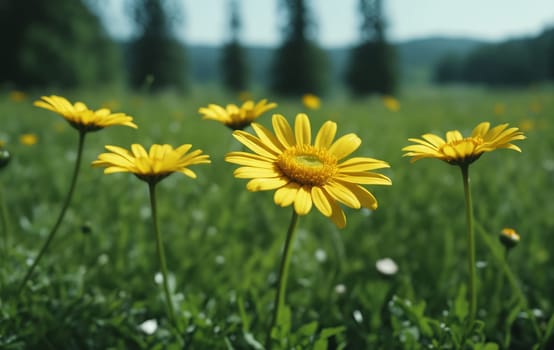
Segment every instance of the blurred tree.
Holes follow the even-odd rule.
[[[223,83],[230,91],[238,91],[246,89],[248,82],[248,69],[244,51],[239,41],[239,35],[241,24],[238,5],[239,5],[238,0],[229,0],[230,24],[229,22],[230,41],[224,45],[222,54],[221,67],[223,75]]]
[[[439,59],[435,65],[433,69],[433,82],[440,84],[446,84],[461,81],[462,77],[462,67],[463,61],[461,57],[457,54],[453,53],[448,53]]]
[[[185,52],[185,47],[173,36],[171,23],[179,19],[179,11],[173,6],[169,11],[169,4],[163,0],[134,0],[129,4],[134,4],[135,21],[138,29],[138,37],[130,43],[128,56],[130,72],[130,83],[133,88],[142,88],[147,85],[153,91],[165,88],[175,88],[184,92],[187,86],[187,68]],[[166,14],[171,13],[171,18]]]
[[[0,41],[3,47],[3,52],[0,56],[0,82],[8,82],[20,87],[43,86],[75,87],[81,85],[110,83],[122,77],[120,72],[121,64],[119,50],[104,31],[99,20],[81,0],[59,0],[43,1],[39,0],[13,1],[2,0],[0,4]]]
[[[346,75],[346,84],[355,95],[364,95],[373,93],[390,94],[394,93],[396,85],[396,65],[394,52],[392,46],[388,44],[385,35],[385,28],[382,10],[382,0],[360,0],[359,7],[362,17],[362,21],[360,29],[362,41],[360,44],[352,49]]]
[[[327,80],[327,59],[326,54],[311,37],[313,33],[314,21],[310,18],[307,0],[281,0],[281,6],[286,10],[287,20],[283,28],[284,38],[283,44],[276,50],[272,69],[272,89],[278,94],[300,96],[306,93],[314,93],[319,94],[325,91]]]
[[[439,60],[434,70],[434,77],[436,83],[461,82],[483,84],[494,86],[518,86],[554,80],[554,29],[550,28],[536,37],[521,39],[515,39],[502,42],[482,45],[471,51],[464,57],[456,57],[448,55]]]

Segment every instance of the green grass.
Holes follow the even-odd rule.
[[[80,100],[95,108],[104,103],[116,104],[114,110],[133,115],[140,129],[113,127],[87,135],[83,165],[73,201],[58,234],[21,296],[17,297],[15,291],[54,222],[69,185],[77,143],[77,133],[58,116],[32,106],[40,91],[21,102],[11,101],[5,91],[0,99],[0,138],[12,155],[11,163],[0,171],[0,187],[7,210],[9,242],[0,259],[0,349],[248,349],[262,343],[270,320],[278,264],[291,210],[274,206],[271,193],[251,193],[245,190],[246,181],[231,176],[235,166],[222,161],[228,151],[241,149],[228,130],[215,122],[201,120],[196,110],[210,103],[224,104],[234,99],[212,88],[198,89],[187,95],[133,95],[120,91],[73,91],[63,95],[72,100]],[[492,251],[477,231],[478,289],[478,317],[484,329],[475,331],[472,343],[497,343],[500,348],[529,349],[540,342],[493,254],[501,248],[496,237],[503,227],[514,227],[521,235],[522,241],[508,256],[509,263],[531,308],[536,310],[540,330],[544,335],[554,308],[553,236],[554,204],[551,199],[554,181],[553,88],[539,87],[526,90],[491,91],[477,88],[421,89],[400,95],[401,110],[389,112],[377,97],[352,101],[345,96],[323,101],[321,110],[308,111],[315,131],[326,119],[338,122],[338,135],[355,132],[364,140],[356,155],[386,160],[392,167],[384,172],[393,179],[393,187],[370,187],[380,202],[376,212],[347,210],[347,227],[340,231],[316,210],[299,220],[286,298],[292,315],[284,347],[311,348],[324,329],[340,327],[328,342],[329,348],[368,349],[405,349],[444,348],[462,333],[467,274],[463,188],[459,169],[435,160],[423,160],[413,164],[401,155],[408,138],[431,132],[441,134],[455,128],[467,134],[480,120],[517,125],[533,122],[527,140],[518,143],[523,153],[502,150],[483,155],[470,169],[476,221],[494,244]],[[89,165],[108,143],[126,147],[135,142],[148,146],[152,143],[191,144],[212,156],[211,166],[197,165],[198,180],[174,174],[158,185],[159,226],[165,241],[166,256],[182,331],[173,330],[166,316],[162,286],[154,281],[159,270],[149,207],[147,185],[129,174],[104,175]],[[388,256],[396,261],[400,272],[391,278],[382,277],[374,267],[377,260]],[[295,114],[305,110],[298,101],[279,99],[277,111],[292,121]],[[36,133],[39,142],[32,147],[19,144],[20,134]],[[146,334],[138,325],[152,318],[160,325],[153,335]],[[270,127],[270,112],[258,120]],[[494,113],[497,104],[503,104],[503,114]],[[337,293],[336,285],[344,285],[345,293]],[[475,348],[494,349],[491,344]],[[554,346],[552,338],[544,349]]]

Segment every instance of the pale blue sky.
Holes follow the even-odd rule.
[[[554,26],[554,0],[383,0],[388,27],[388,37],[394,41],[400,41],[428,36],[462,36],[496,41],[509,38],[537,34],[548,26]],[[173,0],[181,6],[186,20],[176,29],[178,37],[192,44],[207,44],[220,45],[226,38],[225,33],[228,27],[227,8],[228,0]],[[327,47],[341,47],[357,43],[359,19],[357,12],[358,0],[308,0],[317,22],[318,42]],[[243,25],[241,37],[244,44],[257,45],[277,45],[280,40],[280,25],[277,14],[278,0],[239,0]],[[117,37],[124,38],[132,34],[130,22],[125,19],[123,5],[126,0],[103,0],[107,2],[105,21],[110,32]]]

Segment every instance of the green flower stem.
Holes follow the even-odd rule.
[[[467,232],[468,255],[468,268],[469,278],[468,283],[469,293],[468,297],[469,301],[469,314],[468,325],[471,327],[476,316],[477,302],[476,273],[476,263],[475,242],[473,224],[473,211],[470,187],[469,170],[469,164],[463,164],[461,167],[465,198],[466,210]]]
[[[167,269],[163,244],[157,221],[156,186],[156,182],[149,182],[149,190],[153,224],[156,237],[156,243],[157,253],[163,277],[163,283],[166,300],[168,316],[171,322],[176,326],[176,320],[171,295],[169,290]]]
[[[510,285],[512,291],[518,298],[522,307],[531,321],[533,329],[539,340],[542,336],[539,326],[534,313],[529,310],[527,299],[516,277],[505,258],[505,254],[498,249],[485,230],[479,223],[475,223],[483,240],[493,254],[494,257],[502,268],[504,274]]]
[[[273,315],[271,323],[266,336],[266,350],[271,350],[271,336],[272,330],[276,325],[280,317],[285,301],[285,295],[292,250],[292,246],[295,236],[295,230],[298,218],[298,215],[293,208],[291,220],[288,230],[281,259],[276,295],[275,295]]]
[[[77,155],[73,174],[68,192],[60,213],[44,244],[28,270],[22,282],[19,287],[17,294],[19,295],[31,276],[37,265],[52,241],[63,219],[71,201],[77,180],[79,174],[86,133],[85,131],[79,131],[79,137]]]
[[[9,219],[2,191],[1,183],[0,185],[0,212],[2,224],[3,240],[3,246],[4,252],[3,256],[5,257],[8,255],[10,243],[10,232],[9,234],[10,228]]]

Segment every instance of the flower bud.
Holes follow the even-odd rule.
[[[5,167],[9,162],[11,158],[11,156],[9,152],[6,149],[0,148],[0,169]]]
[[[503,228],[500,233],[499,236],[500,242],[508,249],[514,248],[519,242],[520,240],[520,236],[514,229],[510,228]]]

